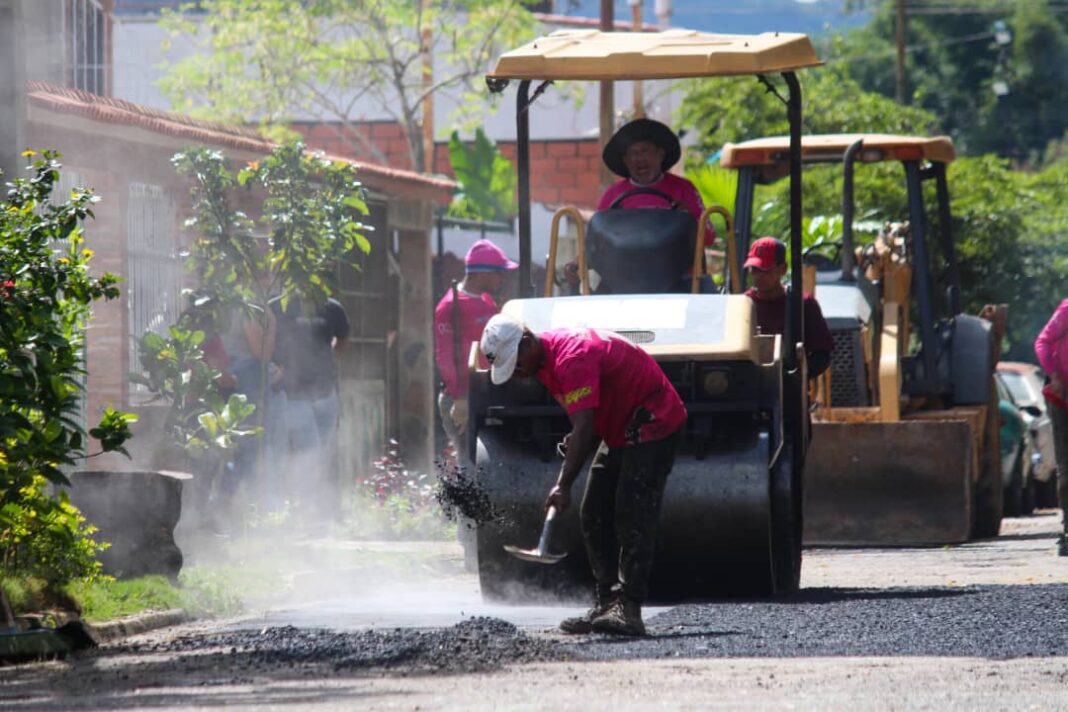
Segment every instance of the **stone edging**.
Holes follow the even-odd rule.
[[[162,611],[151,611],[100,623],[86,624],[93,638],[100,644],[116,641],[122,638],[150,631],[156,629],[191,621],[194,617],[182,609],[170,609]]]

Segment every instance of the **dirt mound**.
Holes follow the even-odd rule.
[[[566,659],[567,653],[551,643],[530,637],[508,622],[495,618],[475,617],[445,629],[400,629],[342,632],[286,626],[180,638],[155,648],[154,652],[180,653],[200,651],[229,651],[210,655],[243,658],[251,668],[302,665],[327,666],[340,673],[363,669],[385,668],[402,669],[420,673],[458,673],[494,670],[509,664]]]

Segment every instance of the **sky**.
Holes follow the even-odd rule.
[[[864,13],[845,14],[842,9],[844,0],[673,0],[672,26],[712,32],[749,34],[770,31],[803,32],[810,34],[820,34],[830,27],[841,29],[862,25],[867,21],[868,15]],[[567,0],[557,0],[558,13],[595,17],[599,15],[600,0],[579,0],[577,9],[567,10]],[[629,19],[632,13],[626,0],[615,0],[615,15],[617,20]],[[655,23],[654,0],[643,0],[643,20]]]

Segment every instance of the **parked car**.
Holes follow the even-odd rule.
[[[1022,480],[1025,486],[1030,481],[1034,494],[1035,504],[1040,507],[1057,507],[1056,490],[1056,461],[1054,453],[1052,427],[1042,390],[1043,376],[1040,368],[1033,364],[1017,362],[1000,362],[997,366],[997,378],[1020,413],[1026,427],[1031,444],[1031,453],[1030,473],[1024,473]]]
[[[1031,513],[1034,508],[1034,485],[1028,461],[1032,450],[1026,424],[1020,410],[1014,403],[1005,385],[1000,379],[996,379],[999,397],[1000,431],[1000,441],[1004,510],[1004,515],[1016,517]]]

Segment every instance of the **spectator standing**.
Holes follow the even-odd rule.
[[[1058,537],[1058,556],[1068,556],[1068,390],[1066,386],[1068,382],[1068,299],[1061,302],[1036,339],[1035,352],[1040,364],[1047,374],[1047,382],[1043,390],[1047,403],[1052,426],[1057,473],[1057,485],[1059,505],[1062,511],[1062,530]]]
[[[499,311],[498,300],[507,273],[519,266],[507,257],[501,249],[489,240],[478,240],[465,255],[465,276],[463,281],[449,289],[440,300],[435,310],[435,360],[442,382],[438,403],[444,431],[458,452],[467,419],[468,370],[467,362],[471,344],[480,340],[485,324]]]
[[[283,369],[282,382],[286,395],[290,478],[296,477],[300,481],[295,491],[306,496],[294,498],[310,505],[309,521],[321,522],[338,514],[339,478],[336,466],[336,439],[339,409],[337,360],[349,337],[350,323],[346,311],[340,302],[330,297],[317,308],[299,298],[292,298],[283,311],[277,299],[272,305],[278,320],[278,360]]]

